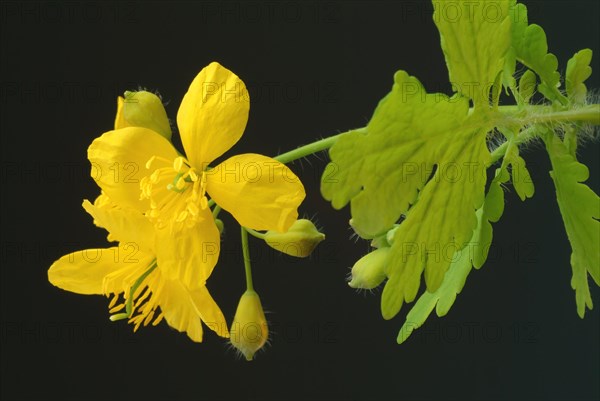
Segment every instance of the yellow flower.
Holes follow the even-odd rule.
[[[63,256],[50,267],[48,274],[49,281],[59,288],[81,294],[102,294],[114,296],[109,306],[111,314],[128,309],[129,322],[135,325],[134,331],[142,325],[157,324],[164,318],[170,326],[181,332],[185,332],[193,341],[201,342],[203,336],[202,321],[219,335],[223,337],[228,337],[227,325],[222,313],[205,286],[198,287],[192,290],[188,289],[180,280],[167,277],[156,266],[154,227],[140,212],[130,208],[123,208],[116,205],[106,195],[100,195],[93,204],[85,200],[82,207],[94,218],[95,225],[108,229],[110,241],[119,241],[118,246],[104,249],[89,249],[76,252]],[[125,301],[117,303],[122,293]]]
[[[255,353],[264,346],[268,338],[268,326],[259,296],[254,290],[246,290],[240,299],[231,328],[231,335],[230,340],[232,345],[245,356],[248,361],[252,360]]]
[[[306,194],[299,179],[284,165],[271,158],[256,154],[235,155],[212,168],[208,165],[230,148],[241,138],[247,122],[249,110],[249,97],[244,83],[234,74],[217,63],[211,63],[197,75],[183,99],[177,115],[177,122],[186,157],[181,156],[167,139],[145,127],[120,126],[117,118],[117,129],[106,133],[92,143],[88,150],[88,157],[92,164],[92,176],[105,193],[118,204],[132,208],[145,214],[157,227],[156,252],[158,267],[167,279],[180,279],[190,289],[203,286],[215,265],[218,258],[220,237],[209,206],[207,194],[221,207],[231,213],[241,225],[257,230],[275,230],[284,233],[298,217],[297,208]]]

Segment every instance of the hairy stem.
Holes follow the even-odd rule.
[[[538,127],[532,126],[520,132],[515,138],[512,142],[512,144],[517,146],[539,136]],[[503,143],[491,153],[491,164],[493,164],[502,158],[505,154],[511,141],[507,141]]]
[[[576,123],[585,123],[595,125],[600,125],[600,104],[594,104],[571,110],[561,111],[552,111],[549,106],[531,106],[531,112],[521,119],[517,119],[526,124],[548,124],[569,122]]]
[[[503,115],[510,119],[515,123],[519,123],[523,125],[540,124],[548,124],[570,122],[578,122],[596,125],[600,125],[600,104],[593,104],[576,109],[565,111],[554,111],[550,105],[526,106],[524,110],[515,105],[499,106],[498,110]],[[341,137],[346,134],[353,131],[366,132],[366,127],[365,127],[328,137],[276,156],[275,159],[285,164],[329,148]],[[533,131],[529,131],[525,136],[525,130],[519,136],[515,143],[519,144],[536,136]],[[507,146],[501,146],[494,152],[493,157],[497,157],[495,161],[499,159],[505,152]],[[526,116],[517,116],[525,112]]]
[[[574,123],[580,123],[596,125],[600,125],[600,104],[593,104],[576,109],[564,111],[553,111],[550,106],[531,106],[525,109],[532,111],[524,117],[519,117],[511,122],[517,122],[521,125],[529,125],[529,127],[520,132],[511,143],[517,146],[539,136],[541,132],[545,131],[539,128],[552,128],[553,125],[567,122]],[[491,155],[492,159],[491,164],[495,163],[503,157],[507,151],[509,142],[507,141],[494,150]],[[502,112],[506,112],[507,115],[519,112],[516,106],[503,106],[498,109]]]

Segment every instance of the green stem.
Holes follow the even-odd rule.
[[[600,125],[600,104],[592,104],[576,109],[565,111],[554,111],[551,106],[546,105],[532,106],[527,106],[523,109],[515,105],[499,106],[499,112],[506,117],[525,112],[528,113],[523,117],[516,117],[516,121],[527,125],[568,122],[579,122],[597,125]],[[366,132],[366,127],[328,137],[320,140],[300,147],[294,150],[278,155],[275,159],[285,164],[329,148],[342,136],[353,131]],[[532,131],[527,134],[523,131],[516,140],[515,144],[519,144],[536,136]],[[496,161],[505,153],[501,153],[506,150],[507,145],[497,148],[494,156]]]
[[[600,125],[600,104],[594,104],[579,108],[565,111],[555,111],[545,112],[535,113],[535,112],[525,116],[523,122],[527,124],[559,123],[564,122],[578,122],[596,125]]]
[[[241,227],[241,239],[243,254],[244,263],[246,280],[246,286],[248,291],[254,291],[253,285],[251,267],[248,239],[247,231],[245,227]]]
[[[531,106],[526,109],[535,111],[526,115],[525,117],[517,118],[517,123],[531,125],[519,133],[512,142],[515,145],[520,145],[540,135],[540,126],[545,126],[550,123],[558,123],[567,122],[576,123],[578,122],[596,125],[600,125],[600,104],[593,104],[576,109],[565,111],[552,111],[550,106]],[[507,141],[492,152],[491,157],[492,157],[491,164],[495,163],[503,157],[508,149],[509,141]],[[505,106],[498,108],[507,114],[514,112],[519,112],[516,106]]]
[[[533,126],[522,131],[516,136],[512,142],[512,144],[517,146],[526,142],[538,136],[539,135],[538,128],[539,127]],[[502,158],[505,154],[508,148],[510,141],[507,141],[503,143],[491,153],[491,164],[493,164]]]
[[[328,137],[287,152],[274,157],[274,159],[282,163],[286,164],[293,161],[307,156],[318,152],[324,150],[329,149],[339,138],[348,133],[353,131],[366,132],[366,128],[358,128],[360,129],[353,130]]]
[[[245,230],[250,234],[255,237],[260,239],[264,239],[265,238],[265,234],[254,230],[247,227],[245,227]]]
[[[221,208],[219,205],[216,205],[213,210],[212,215],[213,213],[213,217],[215,220],[218,216],[218,215],[222,209]]]
[[[529,105],[523,106],[511,105],[499,106],[498,109],[502,119],[509,118],[513,122],[521,125],[542,124],[568,122],[576,123],[578,122],[596,125],[600,125],[600,104],[593,104],[569,110],[555,110],[551,105]],[[472,108],[468,111],[472,114]]]
[[[148,276],[158,265],[155,259],[150,266],[134,283],[130,288],[129,295],[126,302],[126,312],[113,315],[109,316],[111,321],[115,321],[124,319],[128,319],[131,317],[133,310],[133,299],[135,293],[139,287]]]

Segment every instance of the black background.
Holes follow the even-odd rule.
[[[252,241],[255,282],[271,323],[271,344],[251,363],[238,359],[222,340],[207,330],[204,344],[196,344],[163,324],[133,333],[130,325],[109,322],[105,297],[70,294],[48,284],[46,271],[53,261],[69,251],[106,245],[105,234],[80,207],[82,199],[93,199],[99,191],[88,174],[86,149],[93,138],[112,128],[116,95],[139,86],[159,90],[168,103],[167,112],[173,118],[189,84],[200,69],[215,59],[245,80],[251,93],[251,115],[245,135],[230,154],[256,151],[270,156],[322,137],[365,125],[380,98],[390,91],[393,73],[401,68],[418,77],[429,91],[449,91],[444,60],[428,3],[379,1],[323,2],[203,2],[72,2],[60,3],[1,3],[1,19],[1,181],[1,310],[1,395],[7,399],[326,399],[599,399],[600,363],[598,306],[582,320],[577,317],[569,262],[570,250],[554,197],[547,157],[540,145],[530,145],[526,157],[537,195],[523,204],[509,185],[504,218],[494,226],[495,245],[484,269],[473,272],[451,311],[443,320],[434,316],[401,347],[394,342],[408,308],[391,321],[384,321],[379,314],[380,290],[359,295],[344,284],[349,267],[369,249],[366,242],[350,240],[348,209],[335,211],[319,196],[318,179],[326,161],[324,153],[292,166],[304,181],[308,194],[300,213],[314,218],[329,236],[310,260],[297,260],[268,251],[257,241]],[[528,2],[531,22],[542,24],[563,72],[569,57],[580,48],[591,47],[596,56],[589,88],[598,88],[598,3],[594,1]],[[220,263],[207,285],[230,321],[245,284],[236,224],[225,214],[226,231]],[[597,142],[580,151],[580,159],[590,166],[590,186],[600,193]],[[594,285],[591,297],[600,305],[600,292]]]

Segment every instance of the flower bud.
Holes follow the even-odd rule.
[[[371,247],[376,248],[390,247],[390,245],[388,241],[387,240],[387,233],[380,235],[373,238],[370,243]]]
[[[265,234],[264,239],[267,244],[273,248],[291,256],[298,257],[305,257],[309,256],[318,244],[325,239],[325,235],[317,230],[315,226],[310,220],[304,219],[299,219],[294,222],[287,232],[281,233],[274,231],[269,231]]]
[[[383,234],[374,237],[371,242],[371,246],[375,248],[391,247],[394,242],[395,234],[400,225],[398,224],[394,224],[393,228],[392,228]]]
[[[258,294],[252,290],[247,290],[240,299],[230,331],[230,340],[232,345],[244,355],[247,361],[251,361],[255,353],[264,346],[268,337],[268,327],[262,306]]]
[[[390,247],[391,246],[392,246],[394,242],[396,232],[398,229],[400,225],[399,224],[395,224],[393,228],[389,230],[386,234],[386,240]]]
[[[147,128],[158,133],[170,141],[172,134],[167,115],[161,100],[158,96],[153,93],[145,91],[132,92],[126,91],[124,98],[118,97],[117,114],[115,121],[115,129],[125,128],[130,126]]]
[[[357,261],[354,265],[351,272],[351,279],[348,285],[353,288],[360,289],[372,289],[380,285],[385,280],[386,276],[384,269],[390,249],[389,247],[385,247],[374,250]]]
[[[350,219],[349,222],[349,224],[357,235],[361,238],[366,239],[372,239],[373,237],[374,236],[370,236],[360,230],[355,223],[354,219]]]

